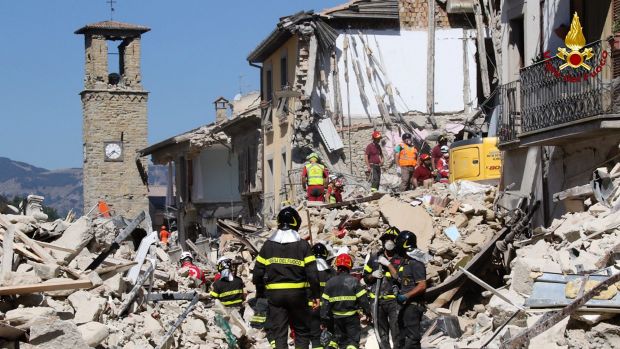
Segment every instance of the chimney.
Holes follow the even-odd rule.
[[[228,119],[227,116],[227,109],[229,105],[229,101],[223,97],[220,97],[214,101],[216,113],[216,123],[220,123],[224,122]]]

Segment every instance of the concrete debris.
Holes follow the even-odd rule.
[[[264,229],[224,220],[226,231],[219,238],[219,251],[213,252],[198,241],[193,241],[197,266],[206,272],[206,285],[189,280],[177,264],[181,250],[175,241],[164,247],[156,241],[136,252],[139,241],[124,241],[93,271],[85,270],[102,252],[108,250],[127,222],[121,217],[82,217],[71,223],[63,221],[42,222],[39,216],[3,215],[4,219],[37,242],[36,230],[48,232],[41,245],[57,262],[41,261],[35,253],[30,255],[16,251],[15,263],[1,287],[32,286],[31,293],[17,295],[14,301],[0,303],[5,323],[26,331],[30,336],[29,344],[45,348],[86,348],[151,348],[159,345],[163,336],[190,304],[187,300],[146,301],[146,293],[187,292],[197,291],[201,299],[173,333],[168,344],[172,347],[203,348],[225,348],[233,335],[240,348],[269,348],[265,333],[248,326],[254,312],[247,304],[242,316],[206,299],[215,271],[212,265],[220,255],[234,259],[237,275],[243,279],[248,300],[256,297],[251,278],[255,252],[272,233],[273,222],[266,220]],[[534,281],[544,273],[593,273],[620,261],[620,253],[614,249],[620,240],[620,218],[607,205],[589,204],[587,211],[566,214],[547,227],[536,229],[529,240],[521,237],[511,251],[512,257],[504,275],[488,254],[484,255],[486,245],[507,227],[504,217],[493,210],[494,187],[464,181],[450,185],[437,183],[429,188],[420,188],[395,195],[385,194],[370,198],[363,191],[352,191],[348,204],[329,206],[311,206],[303,209],[300,235],[310,237],[306,216],[310,216],[312,241],[326,244],[331,255],[347,249],[354,259],[355,272],[360,272],[366,255],[381,248],[380,236],[391,225],[416,233],[419,248],[431,257],[426,266],[428,287],[438,286],[454,277],[474,259],[483,257],[481,269],[468,270],[520,307],[531,294]],[[424,337],[424,346],[430,348],[481,347],[489,340],[489,348],[498,347],[503,336],[515,336],[535,320],[536,315],[528,309],[515,315],[517,308],[465,278],[465,284],[457,284],[441,292],[456,288],[443,303],[425,314],[426,327],[440,316],[457,316],[462,334],[459,338],[450,338],[439,331]],[[589,311],[573,314],[533,340],[530,345],[553,348],[579,347],[613,348],[620,339],[620,327],[614,313]],[[127,273],[136,259],[150,261],[141,268],[135,268],[141,276],[155,260],[153,278],[146,278],[143,286],[130,295],[133,285]],[[372,331],[363,335],[362,348],[377,348],[376,339]],[[118,312],[128,297],[135,297],[124,315],[118,317]],[[566,288],[574,297],[581,288],[576,284]],[[0,236],[7,228],[0,223]],[[74,283],[80,287],[68,288],[67,283]]]

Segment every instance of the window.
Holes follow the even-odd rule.
[[[288,56],[284,55],[280,58],[280,84],[281,88],[283,88],[288,85],[288,78],[287,73],[288,69],[287,64],[287,57]]]
[[[266,71],[266,78],[265,76],[266,81],[266,85],[265,90],[266,94],[263,98],[268,101],[272,100],[273,96],[273,76],[272,71],[273,70],[269,69],[267,70]]]

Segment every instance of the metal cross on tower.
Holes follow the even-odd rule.
[[[110,20],[113,20],[114,10],[115,12],[114,4],[117,2],[114,0],[107,0],[106,2],[110,4]]]

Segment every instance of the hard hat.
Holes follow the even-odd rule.
[[[426,154],[422,154],[420,157],[421,160],[425,160],[430,159],[430,155]]]
[[[381,133],[378,131],[373,131],[372,136],[373,139],[377,139],[382,137]]]
[[[403,141],[407,139],[411,139],[413,138],[412,134],[408,133],[404,133],[401,137]]]
[[[446,145],[442,146],[441,146],[440,150],[442,151],[440,152],[444,154],[449,153],[449,147]]]
[[[326,260],[327,260],[328,254],[329,254],[327,249],[325,245],[321,243],[317,243],[312,246],[312,252],[316,258],[320,258]]]
[[[344,267],[350,270],[353,266],[353,263],[351,257],[347,254],[341,254],[337,256],[335,264],[336,264],[336,267]]]
[[[400,232],[400,230],[394,226],[390,226],[392,227],[387,228],[385,232],[381,235],[380,239],[381,241],[388,240],[388,239],[395,240],[398,236]]]
[[[277,219],[278,229],[290,229],[298,231],[301,224],[302,220],[298,212],[293,208],[288,206],[280,210],[278,214]]]
[[[336,175],[332,174],[330,174],[328,178],[329,183],[330,182],[335,181],[338,177]]]
[[[318,154],[314,152],[310,153],[306,158],[307,160],[311,160],[309,159],[314,158],[318,160],[320,158]]]
[[[395,242],[397,248],[399,252],[404,254],[413,250],[417,247],[417,237],[413,232],[405,230],[405,231],[400,232]]]
[[[218,272],[219,272],[225,269],[230,269],[231,265],[231,258],[227,257],[223,256],[225,257],[220,257],[217,261],[216,265]]]
[[[180,256],[180,260],[181,262],[188,258],[192,261],[193,261],[193,257],[191,253],[192,252],[187,251],[183,251]]]
[[[447,141],[447,137],[444,135],[440,135],[438,138],[438,143],[444,142]]]

